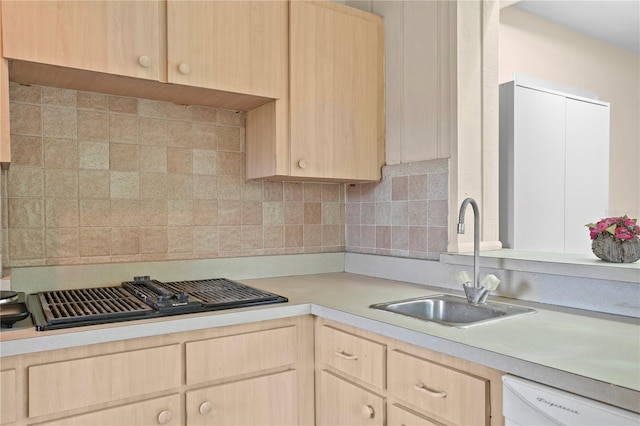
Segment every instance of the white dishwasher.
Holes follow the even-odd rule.
[[[503,384],[503,412],[505,419],[505,426],[555,426],[559,425],[576,426],[616,426],[623,425],[636,426],[640,425],[640,415],[635,413],[563,391],[551,387],[512,376],[502,376]]]

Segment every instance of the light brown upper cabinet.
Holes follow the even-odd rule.
[[[193,1],[167,0],[167,40],[168,82],[279,99],[287,96],[288,52],[288,3],[284,1]]]
[[[282,100],[275,101],[248,112],[247,117],[247,178],[293,180],[326,180],[350,182],[379,180],[384,159],[384,47],[383,21],[381,17],[328,1],[292,1],[290,5],[289,40],[290,51],[289,102]]]
[[[161,3],[157,1],[2,1],[3,56],[12,59],[153,80],[160,80],[165,61],[161,51],[160,23]]]

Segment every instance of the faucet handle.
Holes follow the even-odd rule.
[[[457,279],[459,285],[469,284],[471,283],[471,279],[469,275],[466,271],[461,271],[456,274],[456,281]]]

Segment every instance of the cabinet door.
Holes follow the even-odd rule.
[[[134,426],[157,425],[181,425],[181,415],[180,396],[177,394],[149,400],[116,407],[43,423],[39,423],[36,425],[45,426],[80,426],[121,425]]]
[[[5,370],[0,372],[0,424],[7,424],[15,421],[17,417],[17,395],[18,389],[16,379],[16,372],[15,368],[10,370]]]
[[[353,426],[368,425],[385,425],[384,404],[385,399],[324,370],[319,372],[317,392],[316,424],[320,426],[347,425]]]
[[[565,97],[533,89],[517,86],[515,94],[514,138],[513,155],[513,215],[514,219],[512,248],[529,250],[564,251],[564,208],[565,186]]]
[[[418,414],[403,408],[395,404],[391,404],[388,409],[388,426],[442,426],[442,424],[431,420]]]
[[[290,164],[292,176],[313,178],[318,177],[351,180],[379,180],[381,171],[380,154],[383,141],[382,107],[383,103],[383,30],[381,18],[361,11],[330,2],[317,2],[297,1],[290,4]]]
[[[187,392],[186,399],[187,425],[218,425],[222,426],[249,425],[276,426],[297,424],[296,372],[292,370],[284,372],[268,375]]]
[[[567,98],[566,105],[566,144],[565,219],[565,252],[574,253],[591,253],[591,241],[585,224],[594,223],[600,219],[609,215],[609,106],[575,99]]]
[[[167,8],[168,81],[174,83],[274,98],[283,98],[287,96],[288,52],[288,3],[284,1],[190,1],[168,0]]]
[[[2,7],[3,55],[7,58],[154,80],[158,80],[165,60],[160,57],[159,26],[159,1],[3,1]]]

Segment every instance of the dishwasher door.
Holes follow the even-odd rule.
[[[505,419],[505,426],[554,426],[558,425],[575,426],[627,426],[640,426],[640,415],[635,413],[550,387],[516,377],[506,375],[502,377],[503,383],[503,412]]]

